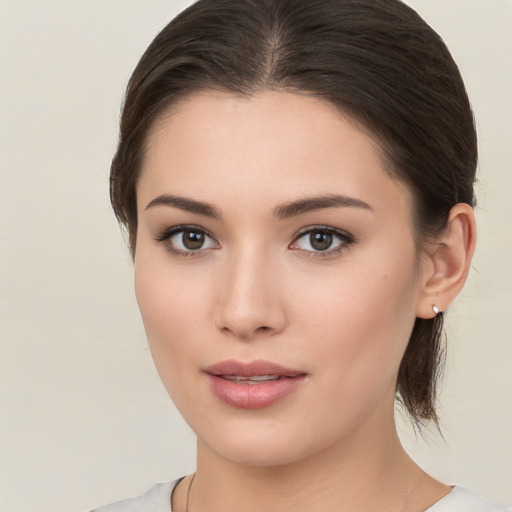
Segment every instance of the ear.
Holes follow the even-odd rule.
[[[429,243],[424,252],[422,263],[421,289],[417,304],[416,316],[422,318],[433,318],[436,314],[433,309],[434,304],[438,307],[440,311],[444,311],[453,301],[463,288],[468,274],[476,242],[476,229],[474,212],[472,207],[464,203],[458,203],[451,210],[446,229],[440,237],[434,241]]]

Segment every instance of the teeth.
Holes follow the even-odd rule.
[[[249,377],[249,380],[256,381],[275,380],[279,379],[279,376],[277,375],[263,375],[261,376],[253,376]]]
[[[221,377],[226,380],[237,382],[244,382],[249,384],[254,383],[265,381],[274,381],[279,379],[281,377],[278,375],[272,375],[250,376],[226,375],[222,375]]]

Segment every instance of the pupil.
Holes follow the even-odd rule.
[[[204,235],[205,234],[191,231],[186,231],[183,233],[182,240],[183,244],[186,248],[191,250],[200,249],[204,243]]]
[[[318,251],[322,251],[326,250],[331,246],[333,238],[331,234],[327,233],[312,233],[310,236],[310,242],[312,247]]]

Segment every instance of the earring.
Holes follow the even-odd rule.
[[[440,309],[435,303],[434,305],[433,303],[432,308],[436,316],[440,313]]]

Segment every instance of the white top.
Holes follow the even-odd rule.
[[[171,503],[171,494],[175,486],[181,479],[172,482],[155,484],[141,496],[116,502],[90,511],[91,512],[172,512]],[[431,507],[424,512],[512,512],[512,509],[504,506],[482,497],[460,486],[454,486],[451,492]]]

